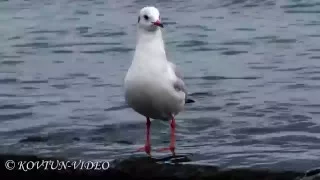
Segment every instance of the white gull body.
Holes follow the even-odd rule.
[[[153,7],[145,7],[140,12],[137,28],[137,39],[135,51],[131,65],[128,70],[124,80],[125,94],[125,98],[129,106],[138,113],[146,117],[165,121],[169,120],[183,110],[187,99],[187,92],[183,81],[174,64],[167,60],[165,48],[161,30],[159,27],[148,23],[148,21],[153,22],[159,19],[160,17],[159,11]],[[149,17],[144,17],[146,13]]]

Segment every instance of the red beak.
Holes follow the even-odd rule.
[[[155,21],[157,22],[153,22],[153,24],[162,28],[165,27],[163,25],[160,21],[160,20]]]

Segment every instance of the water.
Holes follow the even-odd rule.
[[[148,4],[156,5],[160,10],[162,19],[165,24],[164,33],[169,58],[178,65],[183,72],[190,92],[196,103],[187,106],[185,111],[177,116],[177,153],[193,153],[193,162],[228,167],[243,167],[268,168],[292,170],[305,170],[319,166],[320,146],[320,98],[319,94],[320,84],[320,3],[315,0],[238,0],[194,1],[145,1],[61,0],[32,0],[26,1],[12,0],[0,2],[0,109],[0,152],[64,156],[74,159],[104,159],[108,160],[131,155],[145,143],[145,119],[128,108],[124,103],[122,84],[125,73],[130,64],[135,43],[135,25],[139,9]],[[152,122],[152,148],[169,146],[169,123]]]

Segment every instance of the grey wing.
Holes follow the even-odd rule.
[[[183,81],[181,80],[183,79],[177,78],[179,79],[175,81],[173,85],[174,85],[174,88],[178,91],[183,91],[187,96],[187,92],[186,87]]]
[[[183,77],[181,73],[172,62],[169,62],[169,63],[173,70],[177,78],[177,80],[175,81],[173,85],[176,90],[179,91],[183,91],[185,94],[185,99],[186,103],[191,103],[195,101],[193,100],[188,98],[188,94],[186,86],[183,80]]]
[[[177,78],[177,79],[174,83],[174,85],[173,83],[175,89],[178,91],[182,91],[187,94],[185,83],[183,82],[183,78],[181,72],[179,71],[178,70],[175,65],[176,64],[174,64],[170,62],[169,63]]]
[[[175,74],[179,79],[183,79],[183,77],[181,73],[176,67],[176,65],[171,62],[169,62],[169,64],[173,70]]]

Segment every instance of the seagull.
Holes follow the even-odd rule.
[[[175,156],[175,116],[184,109],[185,103],[191,103],[196,102],[189,98],[184,81],[182,79],[182,75],[177,69],[175,64],[167,60],[164,42],[161,29],[165,27],[161,22],[159,10],[153,6],[146,6],[141,9],[138,16],[137,25],[137,36],[136,45],[132,61],[124,79],[125,99],[127,103],[133,110],[146,118],[146,139],[144,147],[138,149],[138,151],[143,151],[151,157],[150,129],[151,123],[150,119],[161,120],[161,121],[170,122],[171,131],[170,136],[170,146],[167,148],[161,148],[157,150],[158,152],[171,151],[172,155]]]

